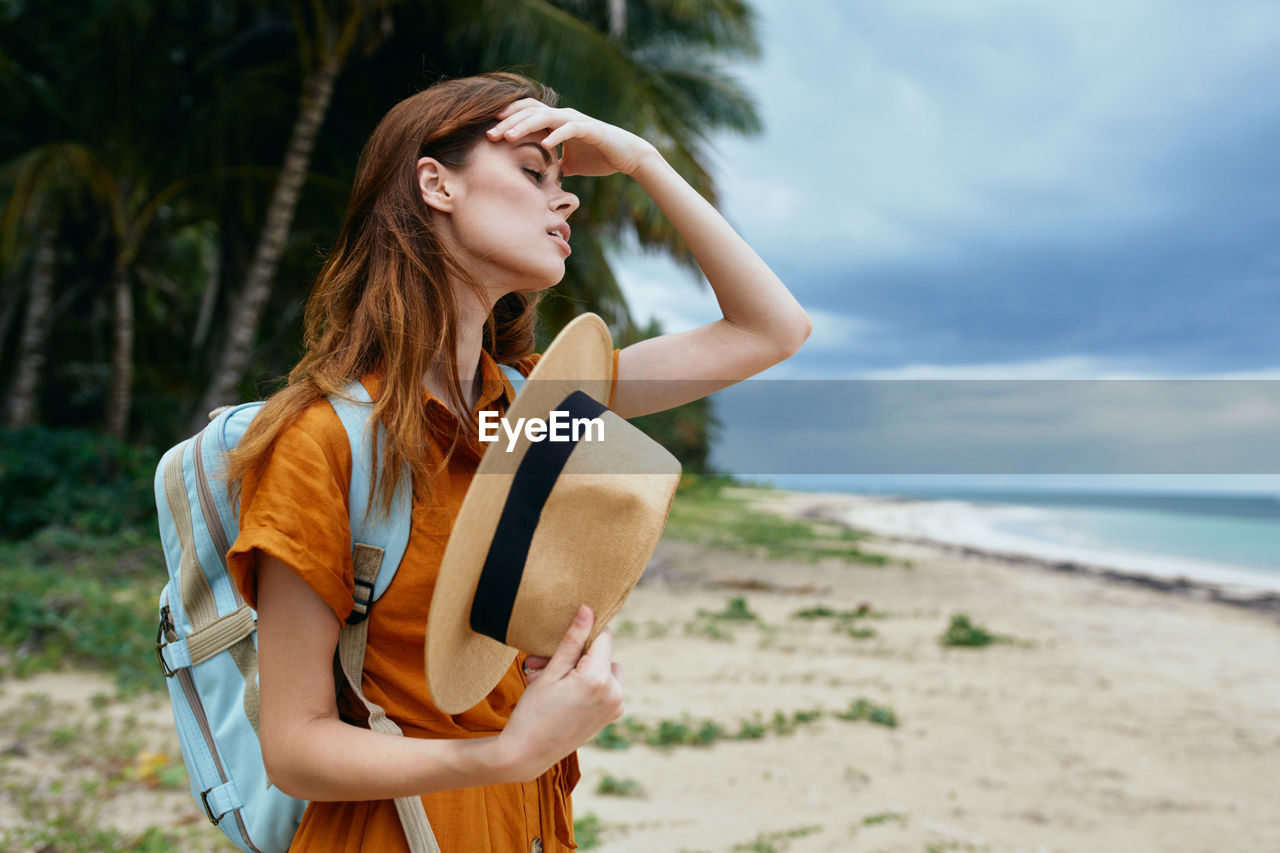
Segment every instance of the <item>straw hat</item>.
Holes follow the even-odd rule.
[[[605,323],[595,314],[583,314],[568,324],[549,346],[504,417],[514,429],[522,417],[548,419],[553,411],[570,412],[572,417],[599,418],[603,428],[580,431],[578,441],[533,441],[523,430],[509,451],[507,433],[486,448],[454,523],[435,586],[427,623],[424,665],[433,702],[446,713],[456,714],[477,704],[497,685],[519,650],[550,657],[582,604],[591,607],[596,617],[589,643],[618,611],[646,567],[661,534],[680,475],[680,462],[652,439],[605,407],[612,384],[613,346]]]

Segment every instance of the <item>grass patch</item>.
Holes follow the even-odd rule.
[[[952,615],[949,625],[940,637],[940,641],[944,646],[973,648],[986,646],[998,643],[1010,643],[1014,642],[1013,638],[992,633],[983,627],[972,623],[969,617],[965,614],[960,613]]]
[[[833,630],[855,639],[866,639],[878,636],[875,630],[863,624],[863,620],[888,618],[888,614],[873,610],[870,604],[864,602],[853,610],[837,610],[821,605],[800,610],[793,613],[791,618],[809,621],[828,619],[833,621]]]
[[[724,610],[719,612],[699,611],[699,616],[720,621],[745,622],[761,622],[760,617],[750,610],[745,597],[732,597],[727,602]]]
[[[847,711],[837,712],[834,716],[838,719],[845,721],[865,721],[895,729],[898,725],[898,720],[894,711],[889,707],[876,704],[862,697],[853,701]]]
[[[604,824],[595,814],[589,813],[574,821],[574,840],[579,850],[589,850],[599,847],[603,840]]]
[[[147,730],[128,707],[113,707],[113,701],[93,699],[82,705],[52,701],[47,694],[29,693],[17,698],[0,721],[0,781],[0,797],[16,811],[15,825],[0,827],[0,850],[56,851],[63,853],[153,853],[176,850],[213,853],[226,850],[227,840],[204,820],[197,821],[198,812],[185,794],[188,784],[176,739],[171,736],[158,743],[148,743]],[[109,818],[120,811],[119,796],[143,789],[181,791],[185,811],[159,816],[174,824],[189,816],[192,825],[179,827],[152,827],[142,832],[126,832],[109,826]],[[9,758],[36,759],[33,763]]]
[[[702,546],[751,554],[770,559],[782,558],[815,561],[826,558],[838,558],[847,562],[869,565],[885,565],[890,561],[885,556],[862,551],[859,545],[869,537],[834,523],[793,521],[778,515],[752,508],[747,498],[725,492],[725,486],[735,484],[727,478],[699,478],[691,479],[678,490],[663,534],[677,541],[693,542]]]
[[[665,719],[651,724],[629,717],[607,726],[590,742],[598,748],[614,750],[628,749],[634,744],[643,744],[661,749],[669,749],[683,746],[706,747],[723,740],[758,740],[770,736],[789,736],[805,726],[814,724],[828,717],[844,721],[866,721],[892,728],[899,724],[892,709],[861,698],[853,701],[847,711],[830,713],[818,708],[797,710],[789,714],[777,710],[768,721],[757,713],[750,718],[739,720],[736,729],[713,720],[697,720],[687,715],[679,719]]]
[[[157,596],[167,574],[156,535],[131,528],[109,536],[97,536],[49,526],[23,542],[0,544],[0,646],[8,649],[6,673],[21,677],[73,665],[108,671],[127,691],[161,687],[154,651]]]
[[[764,624],[759,615],[750,610],[747,600],[743,597],[732,597],[727,601],[723,610],[715,612],[699,609],[694,620],[684,624],[684,633],[688,636],[701,637],[719,641],[732,641],[735,635],[730,628],[735,625],[753,625],[764,628]]]
[[[596,793],[605,796],[630,797],[643,797],[646,793],[638,781],[632,778],[621,778],[615,777],[607,773],[596,787]]]
[[[731,849],[736,853],[783,853],[790,848],[790,841],[820,832],[824,828],[820,825],[809,825],[790,829],[767,833],[761,832],[751,841],[735,844]]]
[[[887,811],[869,815],[864,817],[862,823],[866,826],[880,825],[894,822],[906,825],[909,817],[904,813]]]

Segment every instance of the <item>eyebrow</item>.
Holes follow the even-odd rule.
[[[529,147],[533,147],[541,154],[547,168],[550,168],[557,163],[550,152],[539,143],[533,142],[525,142],[515,146],[518,148]],[[563,179],[563,173],[557,168],[557,183],[562,185]]]

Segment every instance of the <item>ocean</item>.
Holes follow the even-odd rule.
[[[779,487],[926,500],[959,501],[974,504],[988,529],[1033,543],[1149,559],[1167,558],[1223,566],[1270,577],[1272,586],[1280,576],[1280,494],[1271,492],[1235,494],[1214,491],[1185,493],[1074,489],[1066,490],[967,487],[963,486],[882,484],[872,488],[842,482],[842,477],[790,479]]]
[[[1135,552],[1223,564],[1245,569],[1280,573],[1280,498],[1268,496],[1051,493],[959,493],[929,495],[935,497],[998,505],[1036,507],[1047,511],[1025,519],[995,522],[995,529],[1048,543],[1111,551]]]

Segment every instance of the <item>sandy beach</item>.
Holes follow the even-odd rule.
[[[727,596],[742,595],[766,626],[735,628],[733,641],[693,641],[675,629],[664,636],[621,636],[617,653],[626,670],[629,713],[648,720],[689,714],[727,720],[814,708],[841,709],[859,697],[893,708],[897,728],[825,718],[790,735],[718,743],[709,748],[582,750],[584,780],[574,799],[578,812],[598,814],[606,826],[604,850],[993,851],[1251,851],[1280,849],[1280,810],[1275,809],[1280,760],[1280,625],[1273,611],[1216,602],[1198,587],[1189,595],[1124,581],[1125,575],[1102,567],[1069,572],[921,542],[882,541],[868,548],[898,561],[886,567],[771,562],[664,543],[651,579],[634,592],[619,620],[645,624],[688,623],[700,611],[723,610]],[[870,605],[875,636],[858,640],[792,614],[820,603],[837,610]],[[769,506],[799,516],[835,518],[859,507],[859,497],[790,493],[771,496]],[[945,648],[937,640],[955,612],[1016,641],[982,648]],[[643,799],[600,795],[594,790],[605,775],[635,778],[647,793]]]
[[[864,549],[891,557],[885,566],[769,559],[666,540],[614,624],[632,732],[679,728],[712,732],[709,745],[585,747],[580,751],[583,779],[574,795],[575,817],[595,827],[601,851],[1115,851],[1280,851],[1280,769],[1280,619],[1256,594],[1251,607],[1214,600],[1204,587],[1124,582],[1125,574],[985,555],[972,548],[930,544],[917,538],[877,538]],[[102,822],[127,826],[191,824],[193,850],[213,837],[184,791],[162,789],[101,806]],[[63,674],[3,683],[0,714],[32,713],[26,693],[47,691],[61,714],[86,714],[93,694],[108,689],[98,677]],[[753,499],[795,517],[835,518],[858,507],[859,497],[752,491]],[[1009,640],[980,648],[946,648],[938,639],[956,613]],[[7,776],[15,780],[59,760],[32,746],[13,753],[14,722],[3,731]],[[159,751],[175,748],[153,701],[149,710],[106,708],[115,717],[135,712]],[[841,719],[860,702],[883,712],[874,719]],[[799,618],[819,607],[862,616]],[[14,818],[15,805],[0,797],[0,823]],[[39,725],[57,724],[47,711]]]

